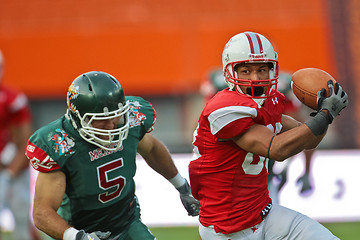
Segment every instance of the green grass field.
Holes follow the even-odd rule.
[[[197,227],[157,227],[155,228],[150,228],[151,232],[154,234],[157,239],[158,240],[199,240],[200,238]]]
[[[342,240],[356,240],[360,239],[360,222],[342,222],[340,223],[323,223],[324,226],[328,228],[331,232]]]
[[[151,227],[150,229],[155,236],[156,236],[157,240],[200,240],[200,238],[197,227]],[[343,222],[339,223],[324,223],[323,225],[326,227],[342,240],[356,240],[360,239],[360,222]],[[11,238],[11,233],[7,232],[2,234],[1,240],[15,240]],[[43,238],[47,240],[49,238]]]

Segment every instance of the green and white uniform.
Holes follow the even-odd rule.
[[[127,139],[123,143],[122,148],[116,151],[107,151],[83,140],[70,121],[64,116],[36,131],[29,140],[26,153],[33,167],[40,172],[61,171],[66,175],[66,194],[63,203],[57,212],[76,229],[82,229],[87,232],[100,231],[108,231],[112,233],[110,239],[155,239],[140,219],[140,208],[136,199],[134,177],[136,170],[136,157],[138,144],[145,134],[152,131],[156,117],[156,113],[151,104],[140,97],[125,97],[130,105],[129,122],[130,127]]]

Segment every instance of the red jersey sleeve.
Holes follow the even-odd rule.
[[[29,159],[31,164],[34,169],[40,172],[48,172],[60,169],[60,167],[50,156],[49,157],[45,151],[39,148],[35,145],[29,141],[28,142],[26,150],[26,155]]]
[[[238,95],[232,96],[237,93],[230,91],[225,90],[215,96],[206,107],[206,109],[204,112],[207,117],[210,126],[210,130],[213,135],[218,138],[227,139],[232,138],[245,132],[254,124],[255,124],[254,120],[257,116],[257,111],[258,107],[255,102],[250,99],[246,97],[239,97]]]
[[[210,114],[208,118],[210,125],[211,131],[213,135],[219,138],[228,139],[236,136],[241,134],[245,132],[254,124],[253,117],[256,116],[256,109],[253,108],[237,106],[238,107],[230,107],[218,110]]]
[[[9,97],[11,101],[9,103],[9,111],[12,117],[12,124],[16,124],[16,125],[24,123],[27,123],[31,121],[31,115],[29,105],[28,106],[28,101],[25,95],[21,93],[17,94],[13,93],[15,94],[10,94]]]

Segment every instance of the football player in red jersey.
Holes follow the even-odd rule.
[[[32,122],[30,108],[27,98],[24,94],[5,86],[0,81],[0,212],[3,207],[9,207],[14,217],[15,225],[15,229],[12,234],[15,240],[39,239],[36,231],[30,220],[30,175],[29,162],[24,154],[28,137],[32,134]],[[2,81],[4,65],[4,59],[0,50],[0,80]]]
[[[277,90],[285,95],[285,101],[284,114],[291,116],[303,122],[305,116],[310,114],[311,109],[301,103],[294,94],[291,89],[291,74],[280,70],[279,74]],[[289,165],[291,161],[287,161],[279,167],[278,164],[274,167],[275,161],[269,158],[268,167],[268,185],[269,193],[273,203],[279,203],[279,193],[287,180],[287,174]],[[226,83],[222,68],[220,67],[216,67],[207,72],[200,86],[200,92],[204,99],[205,104],[218,92],[228,87]],[[313,185],[310,179],[311,171],[310,173],[311,166],[311,162],[314,151],[313,149],[303,151],[305,163],[305,172],[297,179],[296,184],[300,186],[300,195],[304,196],[308,196],[312,193]]]
[[[205,106],[198,120],[198,126],[194,133],[194,156],[189,165],[189,174],[193,196],[200,201],[199,230],[202,240],[215,239],[280,239],[286,237],[286,239],[337,239],[333,234],[319,223],[304,215],[276,204],[272,204],[267,187],[267,162],[269,158],[279,161],[283,161],[305,149],[315,148],[325,136],[328,126],[340,112],[348,104],[347,95],[337,83],[339,90],[335,93],[333,83],[329,82],[330,94],[326,98],[323,91],[319,91],[319,108],[317,114],[304,124],[284,114],[284,95],[277,91],[277,86],[279,70],[277,55],[268,39],[261,34],[250,32],[243,32],[232,37],[225,46],[223,53],[223,69],[228,87],[215,95]]]

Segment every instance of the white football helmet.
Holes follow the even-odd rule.
[[[225,77],[225,80],[231,90],[233,90],[240,94],[245,94],[255,99],[264,99],[270,97],[276,92],[271,89],[277,89],[278,77],[279,70],[277,58],[277,54],[274,50],[272,45],[267,38],[260,34],[252,32],[243,32],[232,37],[227,43],[224,48],[222,56],[223,69]],[[236,65],[247,62],[250,63],[256,63],[260,62],[271,63],[271,67],[269,79],[263,80],[257,80],[239,79],[235,70]],[[247,86],[247,93],[243,93],[240,86]],[[268,87],[264,93],[264,87]]]

